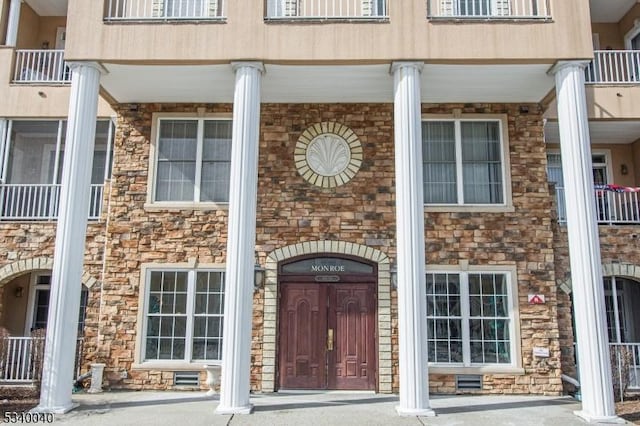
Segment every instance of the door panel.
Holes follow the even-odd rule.
[[[280,349],[280,386],[284,388],[313,389],[326,389],[326,371],[325,350],[324,346],[326,337],[326,288],[317,285],[295,284],[284,284],[282,290],[281,302]]]
[[[329,353],[328,361],[328,379],[329,387],[333,389],[349,389],[358,390],[375,389],[375,307],[374,286],[363,284],[331,285],[329,297],[329,328],[335,328],[335,350]]]

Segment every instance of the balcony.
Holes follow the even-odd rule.
[[[225,19],[224,7],[225,3],[223,0],[108,0],[105,17],[105,22],[130,21],[190,21],[221,20]]]
[[[640,224],[640,197],[638,192],[616,192],[605,190],[595,189],[593,194],[596,202],[596,207],[597,223],[602,224],[611,225]],[[556,191],[558,215],[558,220],[561,224],[566,222],[566,206],[564,188],[560,187],[555,187]]]
[[[57,220],[59,204],[61,184],[0,184],[0,221],[13,220]],[[102,205],[104,185],[100,184],[92,184],[90,193],[89,220],[99,220],[102,209]]]
[[[594,51],[594,59],[585,70],[585,83],[590,84],[640,84],[640,50],[606,50],[604,51]]]
[[[14,83],[54,84],[68,84],[71,79],[71,73],[64,59],[64,49],[48,50],[38,50],[30,49],[28,50],[16,50],[14,74],[13,79]]]
[[[267,0],[267,11],[266,20],[326,20],[330,19],[341,20],[388,20],[386,0]]]
[[[428,0],[428,14],[429,18],[444,19],[467,20],[520,19],[551,19],[551,14],[549,0]]]

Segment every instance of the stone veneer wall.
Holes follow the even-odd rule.
[[[257,251],[263,265],[268,254],[281,247],[307,241],[329,240],[350,242],[374,248],[395,259],[395,232],[393,104],[262,104],[261,117],[257,226]],[[423,105],[423,113],[508,114],[509,149],[514,213],[426,213],[427,265],[454,265],[467,260],[470,267],[478,265],[516,266],[518,281],[521,337],[524,375],[484,375],[484,391],[496,393],[538,393],[557,394],[562,391],[556,288],[551,220],[551,199],[547,185],[541,111],[538,105],[528,105],[530,113],[520,113],[519,105],[457,104],[453,105]],[[95,359],[106,362],[106,379],[112,387],[162,389],[172,387],[172,372],[132,369],[136,339],[141,263],[184,263],[196,259],[200,263],[225,263],[227,210],[173,210],[145,209],[152,114],[156,112],[196,112],[200,107],[206,112],[231,113],[231,105],[207,105],[145,104],[116,106],[118,120],[114,146],[113,190],[111,194],[111,216],[107,231],[106,270],[99,342]],[[340,187],[328,189],[309,185],[296,171],[292,155],[298,137],[309,125],[324,121],[336,121],[351,128],[359,136],[364,152],[362,168],[352,181]],[[260,390],[263,359],[263,289],[254,295],[252,362],[252,390]],[[393,388],[397,390],[397,307],[393,291],[391,303]],[[432,391],[453,392],[454,375],[431,375]],[[532,358],[533,346],[549,347],[552,356],[546,361]],[[545,293],[547,304],[534,306],[527,303],[527,293]]]

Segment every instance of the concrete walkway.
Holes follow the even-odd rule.
[[[580,409],[580,403],[568,397],[508,396],[432,396],[432,405],[438,416],[429,418],[399,417],[394,408],[398,402],[397,395],[345,392],[324,392],[257,394],[251,397],[256,409],[252,415],[221,416],[214,413],[217,402],[215,397],[206,397],[202,392],[162,392],[108,392],[96,395],[80,394],[74,396],[74,400],[81,405],[70,413],[56,416],[56,423],[71,425],[132,425],[139,426],[180,425],[184,426],[201,425],[338,425],[342,426],[355,425],[460,425],[489,426],[508,425],[523,426],[558,425],[565,426],[586,424],[572,414],[574,410]]]

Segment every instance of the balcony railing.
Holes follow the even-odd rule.
[[[622,389],[636,390],[640,390],[640,343],[612,343],[610,345],[612,368],[614,386],[617,384],[622,384]]]
[[[433,18],[460,19],[460,20],[473,19],[550,19],[551,15],[550,11],[549,0],[428,0],[428,17]]]
[[[639,193],[633,192],[615,192],[604,190],[594,190],[594,195],[596,202],[596,213],[598,224],[640,224],[640,198]],[[556,191],[558,211],[558,222],[566,222],[566,208],[564,188],[560,187],[556,187]]]
[[[13,82],[20,83],[53,83],[58,84],[69,83],[71,79],[71,73],[64,59],[64,50],[16,50],[15,70],[14,71]]]
[[[348,20],[369,19],[387,19],[387,9],[386,0],[267,0],[267,19],[278,20],[319,19],[344,19]]]
[[[176,20],[224,20],[225,15],[224,10],[225,1],[221,0],[108,0],[105,17],[105,21],[148,21],[159,20],[163,21]]]
[[[44,347],[45,341],[44,337],[7,337],[0,338],[0,383],[21,385],[28,384],[38,381],[41,377],[43,364]],[[84,338],[78,336],[75,356],[74,375],[73,379],[77,378],[81,372],[81,366]]]
[[[591,84],[621,84],[640,83],[640,50],[606,50],[604,51],[594,51],[594,59],[585,70],[585,82]]]
[[[57,184],[4,184],[0,186],[0,220],[50,220],[57,219],[61,185]],[[91,184],[89,212],[89,220],[95,220],[99,219],[102,209],[102,205],[104,185],[100,184]]]

